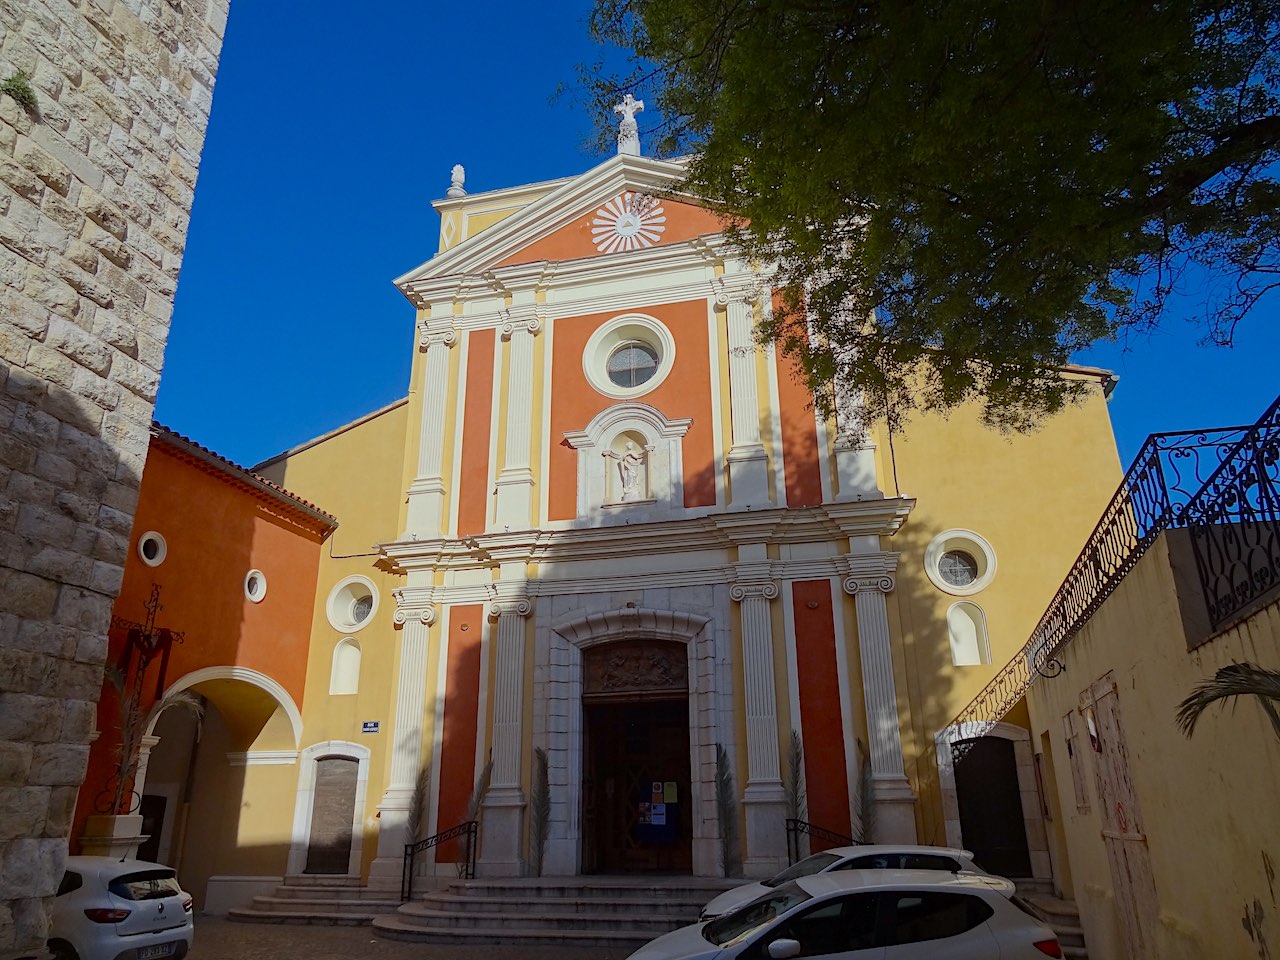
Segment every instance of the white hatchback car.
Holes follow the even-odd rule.
[[[58,960],[178,960],[189,952],[193,939],[192,898],[181,889],[173,869],[164,865],[136,860],[120,860],[104,857],[80,856],[67,858],[64,875],[53,906],[48,947]]]
[[[775,888],[791,880],[820,873],[858,869],[895,869],[934,870],[952,873],[964,872],[987,874],[973,862],[971,851],[949,847],[899,844],[895,845],[858,845],[830,848],[800,860],[767,880],[745,884],[718,895],[702,909],[699,920],[705,921],[714,919],[771,892]]]
[[[713,921],[686,926],[658,938],[633,953],[630,960],[786,960],[797,957],[821,957],[825,960],[1036,960],[1063,957],[1055,932],[1024,912],[1012,901],[1013,882],[993,876],[912,870],[857,870],[813,875],[782,884],[771,893]]]

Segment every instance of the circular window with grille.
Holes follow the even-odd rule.
[[[674,338],[664,324],[648,315],[630,314],[611,319],[598,328],[589,339],[583,354],[583,368],[589,382],[600,393],[616,399],[627,399],[641,395],[657,387],[671,371],[676,351]]]
[[[331,625],[340,632],[352,632],[364,628],[369,622],[378,608],[378,593],[372,581],[362,576],[352,576],[341,581],[330,594],[326,609],[327,616]]]
[[[970,530],[952,529],[938,535],[930,543],[925,553],[925,571],[932,583],[939,589],[952,595],[967,596],[985,589],[994,577],[996,569],[996,557],[991,545],[983,538]]]

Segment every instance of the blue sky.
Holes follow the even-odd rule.
[[[357,7],[334,1],[233,0],[160,388],[156,419],[243,465],[251,465],[406,395],[414,312],[390,281],[429,258],[435,249],[439,220],[429,203],[444,195],[453,163],[467,167],[467,188],[474,192],[577,174],[605,159],[583,146],[592,134],[588,118],[571,96],[550,103],[558,84],[573,81],[575,65],[598,57],[586,36],[587,0],[558,0],[554,3],[425,4],[386,0]],[[1127,463],[1148,433],[1253,422],[1280,389],[1274,366],[1280,354],[1280,301],[1241,324],[1233,350],[1198,346],[1199,330],[1174,318],[1152,337],[1097,348],[1079,359],[1120,373],[1110,406],[1122,458]]]

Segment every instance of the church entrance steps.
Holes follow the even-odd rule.
[[[1012,878],[1019,896],[1046,896],[1052,898],[1054,894],[1054,884],[1052,878]]]
[[[441,943],[488,943],[533,944],[554,942],[593,946],[636,947],[672,929],[695,921],[702,906],[719,893],[743,881],[684,877],[590,877],[456,881],[402,906],[395,914],[376,917],[373,922],[375,933],[386,938]]]
[[[389,897],[386,891],[364,889],[359,878],[344,877],[303,876],[287,878],[272,894],[255,896],[250,906],[229,910],[228,919],[241,922],[347,925],[368,925],[376,915],[394,913],[401,903],[393,894]]]
[[[1077,906],[1074,901],[1066,900],[1044,894],[1023,894],[1020,886],[1019,890],[1020,898],[1036,917],[1055,931],[1063,950],[1063,956],[1069,960],[1087,960],[1088,955]]]

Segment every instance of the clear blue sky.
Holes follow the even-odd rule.
[[[333,1],[233,0],[157,406],[156,419],[243,465],[248,466],[406,395],[415,314],[390,280],[429,258],[435,250],[439,221],[429,202],[444,195],[453,163],[463,163],[472,192],[577,174],[605,158],[583,147],[593,131],[572,97],[548,102],[560,82],[573,82],[575,65],[598,57],[586,36],[587,0],[426,4],[392,0],[356,5]],[[1280,390],[1280,301],[1241,325],[1234,350],[1197,346],[1198,330],[1174,319],[1150,339],[1100,348],[1078,359],[1121,374],[1110,406],[1122,457],[1126,464],[1149,432],[1253,422]]]

